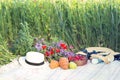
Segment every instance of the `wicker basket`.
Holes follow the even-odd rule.
[[[88,63],[86,62],[88,61],[87,58],[83,60],[78,60],[74,61],[77,65],[78,66],[82,66]]]

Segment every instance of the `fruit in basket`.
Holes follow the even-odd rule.
[[[82,66],[86,64],[87,64],[87,60],[88,60],[86,56],[84,55],[78,54],[74,56],[74,61],[77,65],[78,66]]]
[[[70,62],[69,64],[69,68],[72,69],[76,69],[77,68],[77,64],[73,62]]]

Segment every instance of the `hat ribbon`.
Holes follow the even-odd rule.
[[[25,62],[31,65],[40,66],[38,65],[43,65],[44,63],[44,61],[40,63],[34,63],[30,62],[25,59]]]

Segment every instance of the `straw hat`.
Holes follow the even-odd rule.
[[[48,62],[45,62],[44,59],[44,55],[42,53],[36,52],[29,52],[25,54],[27,55],[26,56],[20,57],[19,60],[18,60],[21,66],[29,68],[38,68],[45,67],[49,67],[48,64],[49,66]]]
[[[93,50],[103,52],[101,53],[99,54],[106,54],[110,53],[111,54],[115,54],[115,52],[111,49],[104,47],[90,47],[86,48],[87,51],[92,52]]]
[[[109,63],[113,61],[114,61],[114,55],[118,54],[119,53],[115,52],[111,49],[104,47],[89,47],[85,49],[89,52],[97,51],[95,52],[102,52],[98,54],[93,54],[91,55],[91,59],[96,58],[103,60],[105,63]],[[87,54],[81,51],[76,54],[80,54],[87,55]],[[107,56],[102,56],[105,55]]]

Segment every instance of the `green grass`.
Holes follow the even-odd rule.
[[[9,48],[7,41],[3,39],[1,35],[0,36],[0,66],[8,63],[12,61],[12,60],[17,56],[13,55],[14,54],[10,52],[8,48]]]
[[[14,0],[10,2],[1,2],[0,7],[0,32],[4,39],[12,43],[14,43],[17,38],[18,38],[18,34],[21,29],[21,22],[23,25],[26,21],[28,23],[29,31],[31,36],[34,37],[39,37],[44,38],[49,41],[52,41],[53,38],[56,37],[65,41],[69,44],[74,45],[77,50],[79,50],[82,48],[93,46],[101,46],[108,47],[116,51],[120,51],[120,24],[120,1],[118,0],[88,0],[87,2],[83,2],[79,0],[69,0],[71,1],[65,0],[39,0],[33,1],[35,0],[16,1]]]

